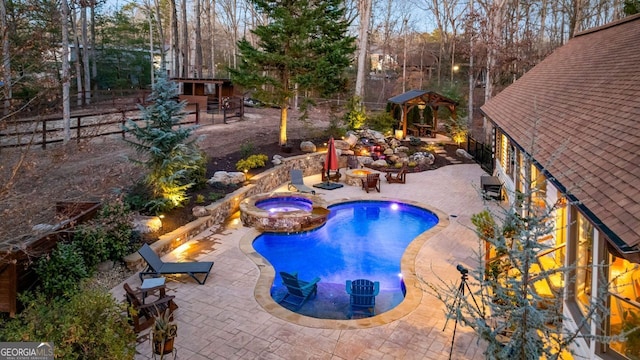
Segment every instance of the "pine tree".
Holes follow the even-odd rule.
[[[606,288],[598,289],[596,297],[585,310],[583,320],[576,324],[579,329],[568,329],[562,324],[566,320],[563,314],[563,289],[551,288],[551,277],[561,276],[564,282],[572,282],[571,275],[575,273],[576,266],[565,266],[541,270],[538,261],[540,255],[555,250],[552,246],[539,239],[550,238],[556,230],[553,214],[559,204],[535,205],[537,188],[528,192],[514,194],[517,200],[507,207],[489,207],[471,217],[479,239],[478,266],[473,269],[457,268],[461,273],[466,272],[471,293],[462,295],[458,286],[443,281],[439,284],[427,283],[429,292],[445,304],[447,311],[447,317],[471,328],[486,344],[486,359],[522,360],[553,359],[570,359],[570,347],[577,338],[590,336],[582,333],[582,329],[588,329],[592,324],[603,326],[602,319],[610,312],[606,306]],[[620,337],[599,336],[591,336],[591,340],[606,343],[616,340],[620,342]],[[539,288],[551,293],[541,295]]]
[[[232,80],[247,90],[255,91],[254,96],[265,103],[272,104],[281,109],[280,133],[279,140],[280,145],[287,145],[287,112],[289,101],[296,93],[315,91],[321,98],[346,90],[347,82],[343,71],[350,65],[355,48],[353,36],[346,36],[349,24],[345,17],[345,9],[342,1],[336,0],[271,1],[265,0],[252,0],[253,7],[270,22],[265,25],[260,25],[252,31],[259,39],[255,47],[245,38],[238,42],[240,61],[237,69],[230,69]],[[303,99],[301,106],[304,119],[309,101]]]
[[[155,213],[172,209],[181,205],[188,199],[185,192],[195,183],[194,174],[202,173],[204,165],[203,156],[191,135],[196,127],[183,127],[179,125],[185,116],[184,110],[186,102],[178,102],[174,100],[178,93],[178,85],[167,79],[166,71],[161,69],[158,74],[149,99],[152,103],[147,108],[139,105],[142,115],[144,126],[139,125],[130,118],[122,129],[135,137],[136,141],[124,139],[135,148],[138,153],[144,155],[144,159],[134,161],[143,165],[150,171],[145,180],[152,193],[146,208]]]

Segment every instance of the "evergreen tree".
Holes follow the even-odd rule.
[[[135,137],[137,141],[127,140],[140,154],[145,154],[144,160],[133,160],[147,167],[149,173],[146,177],[146,182],[152,192],[151,199],[146,206],[151,212],[159,212],[168,210],[181,205],[187,200],[186,191],[193,185],[195,180],[193,174],[201,173],[204,165],[203,156],[191,135],[196,127],[183,127],[179,124],[185,116],[184,109],[186,102],[178,102],[174,100],[178,93],[178,85],[167,79],[166,71],[161,69],[158,74],[149,99],[153,103],[145,108],[139,105],[144,123],[142,127],[129,118],[123,129]]]
[[[283,1],[253,0],[252,3],[257,11],[269,20],[269,24],[257,26],[252,32],[259,38],[256,47],[245,38],[238,42],[240,57],[238,68],[230,70],[233,81],[248,90],[255,91],[255,97],[264,102],[275,106],[281,109],[281,114],[279,144],[286,145],[287,140],[287,112],[289,101],[297,92],[302,93],[314,91],[322,98],[345,90],[347,85],[344,70],[350,65],[355,47],[353,37],[347,36],[348,22],[345,18],[345,9],[340,0],[287,0]],[[302,100],[301,106],[304,118],[309,101]]]
[[[566,319],[563,314],[564,288],[557,289],[551,286],[553,276],[561,282],[572,283],[571,275],[576,272],[577,266],[566,266],[551,268],[540,266],[539,257],[554,250],[553,246],[541,240],[550,238],[556,230],[553,213],[560,203],[540,206],[541,198],[534,195],[540,190],[534,189],[526,193],[515,193],[517,200],[507,207],[490,207],[471,217],[479,239],[479,259],[477,268],[467,270],[463,265],[457,268],[467,280],[471,294],[467,291],[463,296],[458,286],[444,282],[439,284],[427,283],[431,293],[445,304],[449,318],[469,327],[487,344],[485,355],[487,359],[521,360],[554,359],[571,359],[570,348],[577,338],[590,336],[582,333],[583,329],[589,329],[591,325],[603,326],[602,319],[610,312],[606,306],[606,288],[598,288],[595,299],[585,308],[583,320],[576,324],[577,329],[568,329],[563,324]],[[591,336],[591,341],[606,343],[616,340],[620,341],[622,337]],[[522,179],[523,183],[531,187],[531,183]]]

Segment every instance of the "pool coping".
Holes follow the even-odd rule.
[[[408,315],[416,309],[422,301],[423,291],[421,284],[416,275],[415,268],[418,254],[426,242],[449,225],[448,215],[436,208],[429,207],[425,204],[409,200],[404,200],[383,197],[375,199],[359,198],[344,198],[327,202],[328,207],[339,203],[359,201],[392,201],[409,204],[434,213],[438,218],[438,223],[432,228],[422,233],[409,243],[401,259],[401,271],[406,289],[405,299],[397,306],[383,313],[368,318],[347,320],[319,319],[299,314],[285,308],[276,302],[271,296],[271,288],[275,275],[275,270],[267,260],[254,250],[252,244],[256,237],[263,233],[254,228],[250,229],[240,240],[239,245],[241,250],[258,268],[260,272],[254,291],[254,296],[259,305],[270,314],[280,319],[299,325],[308,327],[330,329],[364,329],[384,325],[400,319]]]

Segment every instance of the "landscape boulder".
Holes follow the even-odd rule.
[[[242,183],[246,181],[246,177],[244,173],[240,172],[234,172],[218,171],[213,174],[215,175],[206,182],[209,184],[220,183],[224,185],[238,184]]]
[[[208,212],[204,206],[196,206],[192,208],[192,212],[193,216],[198,217],[203,217],[208,215]]]
[[[146,216],[137,214],[133,216],[133,230],[141,234],[151,233],[160,230],[162,227],[162,222],[159,216]]]
[[[309,141],[302,141],[300,145],[300,150],[305,153],[311,153],[316,151],[316,146],[313,142]]]
[[[469,159],[473,159],[473,156],[468,153],[468,152],[463,149],[457,149],[456,152],[456,156],[463,158]]]

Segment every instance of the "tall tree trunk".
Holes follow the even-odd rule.
[[[76,96],[77,100],[77,105],[80,106],[83,104],[83,95],[82,87],[83,89],[82,74],[81,54],[80,47],[80,43],[77,29],[75,25],[77,21],[76,9],[71,9],[71,30],[74,41],[74,46],[76,54],[76,60],[74,63],[76,75],[76,80],[77,92]]]
[[[70,114],[69,97],[70,87],[69,64],[68,57],[69,59],[69,32],[68,28],[69,14],[69,8],[67,0],[61,0],[62,45],[62,67],[61,71],[62,77],[62,98],[63,112],[64,144],[68,143],[70,139]]]
[[[165,54],[165,39],[161,14],[160,13],[160,9],[159,5],[158,0],[154,0],[155,15],[155,19],[156,19],[159,38],[160,49],[161,63],[161,67],[164,67],[166,59]]]
[[[180,77],[180,62],[179,39],[178,24],[177,13],[177,9],[176,0],[170,0],[172,13],[171,20],[172,41],[171,46],[173,57],[173,67],[171,76],[176,77]]]
[[[154,53],[153,30],[153,12],[151,8],[150,4],[147,4],[148,13],[149,33],[149,44],[150,66],[150,82],[152,86],[155,82],[154,65]]]
[[[201,25],[201,7],[200,0],[196,0],[195,8],[196,25],[195,34],[195,57],[194,61],[195,69],[195,73],[197,78],[202,78],[202,67],[203,59],[202,48]]]
[[[474,17],[474,1],[470,0],[469,5],[469,16],[471,24],[467,27],[469,35],[469,57],[468,80],[469,85],[468,92],[468,113],[467,124],[469,129],[473,128],[472,127],[473,123],[474,97],[475,82],[474,69],[474,38],[473,34],[475,33],[473,21]]]
[[[188,26],[187,21],[187,4],[186,0],[182,0],[182,15],[181,13],[182,21],[182,53],[183,57],[182,76],[187,78],[191,77],[189,70],[190,63],[189,58],[190,49],[189,42]]]
[[[207,59],[207,65],[209,69],[209,76],[214,79],[216,75],[215,50],[215,13],[215,0],[206,0],[207,8],[207,29],[209,36],[210,55]]]
[[[358,5],[360,15],[359,34],[358,56],[357,63],[357,73],[355,89],[355,96],[359,97],[364,102],[365,90],[364,92],[366,74],[369,72],[369,68],[366,63],[368,46],[368,35],[372,6],[371,0],[359,0]]]
[[[94,80],[97,78],[97,65],[95,60],[96,58],[96,35],[95,22],[96,24],[95,11],[96,1],[94,0],[89,1],[91,5],[90,9],[91,13],[91,38],[90,57],[90,61],[92,69],[92,74],[91,79]],[[95,82],[94,85],[95,87]]]
[[[87,2],[84,1],[80,3],[81,7],[80,9],[81,13],[81,22],[82,30],[81,28],[82,48],[82,58],[84,83],[83,90],[83,98],[85,104],[90,104],[91,92],[91,79],[90,75],[89,52],[88,30],[87,17]]]
[[[6,3],[5,0],[0,0],[0,21],[2,41],[2,59],[3,71],[2,73],[4,105],[4,115],[8,114],[11,106],[12,90],[11,62],[10,51],[9,31],[7,21]]]

